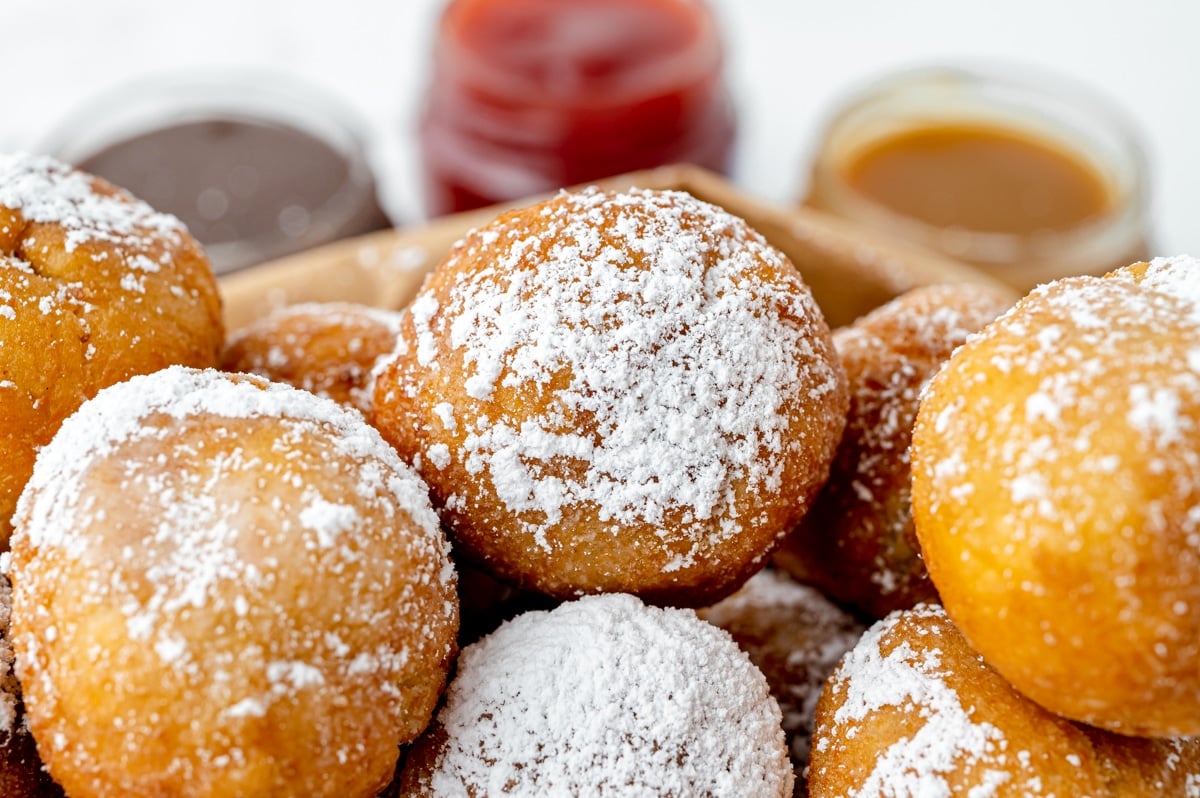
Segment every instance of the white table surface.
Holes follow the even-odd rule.
[[[1103,93],[1132,117],[1140,130],[1151,166],[1152,214],[1157,254],[1200,253],[1200,2],[1189,0],[1012,0],[997,4],[961,0],[710,0],[722,20],[729,54],[728,71],[742,118],[734,182],[768,199],[789,200],[803,192],[807,164],[824,121],[846,93],[887,72],[916,65],[997,60],[1051,70]],[[131,79],[176,69],[266,68],[305,80],[338,95],[364,118],[388,207],[402,222],[420,219],[414,128],[429,61],[431,35],[442,0],[270,0],[210,0],[182,3],[147,0],[0,0],[4,39],[0,47],[0,149],[40,150],[61,121],[88,99]]]

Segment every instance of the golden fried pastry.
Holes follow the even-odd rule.
[[[804,773],[808,760],[814,711],[823,684],[844,653],[854,646],[864,629],[854,618],[830,602],[813,587],[797,583],[779,571],[766,569],[748,580],[740,590],[713,606],[697,611],[700,617],[726,630],[762,671],[780,708],[797,781],[797,794],[803,794]]]
[[[1013,304],[1017,297],[1005,290],[967,284],[931,286],[912,290],[834,333],[834,342],[850,381],[850,406],[846,428],[827,483],[809,511],[775,556],[775,563],[797,579],[815,585],[831,597],[875,618],[937,597],[923,564],[912,523],[909,448],[921,390],[931,376],[960,344]]]
[[[9,634],[11,603],[11,587],[6,577],[0,574],[0,796],[7,798],[59,798],[63,793],[44,770],[36,749],[36,744],[24,721],[20,687],[14,668],[14,656]]]
[[[1200,734],[1200,314],[1196,303],[1123,279],[1071,278],[1040,287],[959,350],[931,382],[921,404],[912,443],[914,521],[928,570],[951,617],[983,658],[1026,695],[1056,713],[1122,733],[1161,737]]]
[[[305,303],[283,307],[234,332],[230,337],[221,356],[221,368],[230,371],[252,373],[295,386],[357,408],[364,413],[370,413],[376,365],[394,351],[399,331],[400,313],[352,303],[331,302],[327,303]]]
[[[374,796],[392,775],[399,746],[427,726],[455,651],[457,604],[449,549],[421,481],[358,413],[315,395],[251,376],[173,367],[107,388],[81,407],[42,451],[16,512],[12,551],[13,636],[29,724],[49,771],[72,798],[139,798],[143,796]]]
[[[1200,738],[1159,740],[1125,737],[1072,722],[1048,712],[1016,691],[972,650],[940,606],[921,605],[911,610],[898,612],[873,626],[831,675],[817,708],[809,775],[809,798],[888,796],[926,796],[1012,798],[1087,796],[1094,798],[1143,798],[1192,795],[1200,784]]]
[[[397,358],[376,380],[374,422],[424,476],[457,550],[516,585],[564,598],[598,591],[631,592],[655,602],[703,605],[730,593],[759,568],[823,483],[845,420],[846,384],[826,324],[794,266],[743,221],[684,193],[640,191],[619,195],[589,190],[509,213],[468,235],[435,270],[406,311]]]
[[[182,224],[110,185],[41,156],[0,155],[0,420],[0,551],[7,547],[13,509],[34,464],[35,449],[47,443],[67,415],[104,386],[172,364],[214,366],[223,338],[220,298],[208,260]]]
[[[6,549],[16,500],[31,472],[36,449],[49,441],[64,418],[104,386],[172,364],[214,366],[223,340],[220,301],[214,276],[200,247],[176,218],[158,213],[117,188],[44,157],[0,154],[0,550]]]
[[[761,673],[725,632],[698,619],[692,610],[650,607],[630,595],[610,594],[566,602],[550,612],[525,612],[463,651],[444,703],[430,729],[407,754],[397,794],[404,796],[628,795],[688,798],[692,796],[790,797],[793,781],[778,708]]]

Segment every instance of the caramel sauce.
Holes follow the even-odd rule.
[[[956,227],[971,231],[1017,234],[1068,230],[1114,211],[1114,198],[1105,177],[1082,156],[1035,134],[983,124],[950,123],[942,125],[912,128],[876,140],[854,153],[842,166],[844,182],[860,194],[896,212],[938,227]]]

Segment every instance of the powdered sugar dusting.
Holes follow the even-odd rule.
[[[173,367],[103,390],[66,421],[52,443],[41,451],[32,477],[17,510],[20,522],[13,546],[59,549],[74,560],[92,556],[97,537],[79,533],[93,523],[106,521],[83,490],[84,476],[93,464],[142,441],[163,441],[165,458],[170,452],[170,428],[163,419],[181,420],[206,415],[216,420],[268,418],[278,425],[276,446],[287,447],[316,434],[330,439],[333,455],[349,457],[359,468],[356,496],[326,495],[320,483],[304,484],[299,471],[276,475],[299,490],[300,507],[275,507],[277,523],[287,532],[289,514],[295,513],[298,534],[313,550],[336,550],[341,561],[356,562],[357,534],[365,525],[357,507],[403,508],[424,532],[416,545],[428,547],[431,563],[447,551],[423,484],[360,415],[314,395],[252,377],[231,378],[216,371]],[[194,474],[161,471],[168,461],[129,462],[121,490],[157,497],[159,513],[148,521],[147,536],[122,552],[122,561],[147,561],[143,573],[150,590],[127,593],[120,585],[120,567],[112,573],[114,595],[127,594],[121,605],[130,639],[151,643],[164,662],[188,668],[200,654],[170,631],[168,619],[192,608],[206,607],[219,584],[240,583],[253,590],[270,581],[271,558],[261,562],[247,556],[240,500],[217,489],[216,484],[234,472],[271,474],[255,454],[235,447]],[[268,666],[270,682],[298,686],[312,681],[300,665]],[[453,576],[448,564],[432,577],[451,585]],[[264,545],[270,545],[270,532],[260,529]],[[243,599],[236,613],[243,616],[247,608]],[[98,583],[100,593],[111,590]]]
[[[436,372],[443,340],[466,367],[466,393],[479,404],[456,452],[468,472],[490,482],[499,498],[550,549],[540,531],[583,503],[595,508],[602,524],[663,523],[666,510],[683,508],[689,521],[661,534],[694,541],[693,557],[749,521],[713,524],[732,504],[731,484],[744,480],[750,492],[777,492],[785,461],[807,444],[789,437],[786,406],[797,397],[819,404],[838,394],[843,377],[814,331],[825,326],[807,288],[779,253],[743,223],[723,211],[679,192],[635,192],[618,196],[590,191],[561,197],[543,206],[537,228],[502,225],[470,236],[444,267],[466,257],[483,266],[462,272],[441,302],[427,289],[410,306],[417,363]],[[519,417],[494,399],[501,390],[553,394],[544,412]],[[549,463],[571,463],[571,477],[547,476]]]
[[[552,612],[525,613],[461,653],[458,672],[436,721],[449,737],[436,762],[429,788],[435,794],[641,796],[645,795],[790,796],[793,782],[776,705],[762,676],[724,631],[698,620],[693,611],[650,608],[631,596],[611,594],[566,603]]]
[[[921,395],[927,383],[951,353],[1010,306],[1015,298],[1005,291],[985,286],[955,284],[929,286],[909,291],[834,333],[834,342],[850,380],[850,410],[830,479],[781,560],[799,577],[819,585],[837,599],[849,603],[873,618],[934,596],[920,559],[911,517],[910,444]],[[832,562],[823,562],[815,552],[827,553]],[[835,537],[836,543],[812,545]]]
[[[228,757],[264,756],[253,719],[312,732],[297,735],[295,755],[353,763],[371,755],[353,723],[380,725],[383,751],[416,735],[430,717],[454,644],[458,616],[450,551],[421,480],[356,412],[315,395],[253,376],[173,367],[106,388],[65,421],[58,435],[39,454],[31,481],[18,506],[13,546],[16,603],[26,623],[16,630],[28,706],[56,706],[54,714],[38,716],[43,728],[65,729],[56,754],[86,768],[109,755],[135,760],[150,738],[184,727],[161,766],[174,772],[211,771],[213,781],[239,776],[221,774]],[[79,666],[103,672],[110,701],[100,709],[80,703],[67,678]],[[60,722],[77,723],[75,712],[111,729],[115,739],[101,753]],[[66,589],[73,595],[69,607],[48,599]],[[163,699],[184,690],[188,701]]]
[[[156,212],[144,203],[134,200],[123,192],[110,196],[96,194],[90,177],[46,156],[0,153],[0,206],[18,211],[28,221],[53,223],[63,226],[67,231],[65,247],[68,252],[74,251],[81,243],[93,240],[119,242],[133,235],[158,234],[174,234],[184,229],[180,221],[172,216]]]
[[[901,708],[922,719],[916,733],[901,738],[879,756],[857,795],[952,796],[948,774],[962,772],[968,766],[982,765],[971,797],[988,798],[1011,777],[1005,770],[987,768],[987,761],[999,755],[1008,746],[1002,731],[990,723],[971,719],[972,707],[965,707],[954,689],[946,682],[939,649],[931,645],[917,651],[905,640],[884,653],[881,643],[902,617],[898,612],[872,626],[853,650],[844,659],[833,679],[842,702],[833,715],[831,729],[822,732],[824,745],[834,736],[854,738],[854,727],[885,708]],[[913,617],[945,618],[941,607],[923,605],[911,611]]]
[[[946,443],[943,456],[962,463],[972,437],[1007,440],[1009,427],[1023,423],[1028,439],[1022,446],[1006,445],[990,449],[1023,518],[1040,517],[1057,536],[1073,534],[1073,517],[1089,515],[1096,498],[1087,487],[1137,463],[1153,472],[1177,454],[1192,473],[1200,473],[1200,454],[1181,444],[1200,433],[1189,407],[1200,390],[1200,372],[1190,367],[1186,352],[1200,344],[1200,317],[1193,318],[1173,295],[1149,288],[1146,281],[1130,291],[1111,279],[1075,278],[1035,289],[1018,307],[1037,306],[1035,323],[1023,312],[1009,312],[974,342],[1002,363],[1021,389],[978,396],[969,411],[959,402],[943,402],[932,423],[938,439]],[[1123,423],[1137,444],[1112,450],[1111,446],[1128,439],[1106,433],[1104,424]],[[1195,493],[1188,484],[1177,483],[1180,498]],[[935,380],[953,379],[954,369],[946,369]],[[964,494],[959,503],[970,503],[970,494]],[[1106,321],[1093,325],[1093,316]]]
[[[1190,305],[1192,317],[1200,325],[1200,258],[1185,254],[1166,257],[1157,257],[1144,264],[1138,264],[1118,270],[1108,275],[1108,278],[1137,283],[1145,288],[1167,294]]]
[[[799,777],[807,763],[815,708],[824,682],[844,654],[854,646],[865,629],[850,616],[830,602],[814,588],[799,583],[772,569],[765,569],[747,581],[741,589],[721,602],[699,611],[700,617],[728,631],[765,675],[783,714],[783,727],[788,736],[792,759]]]
[[[220,418],[277,418],[300,429],[316,423],[333,427],[336,451],[357,459],[382,461],[409,478],[388,481],[388,486],[424,529],[436,529],[438,521],[422,497],[425,487],[397,455],[357,413],[287,386],[251,377],[231,381],[219,372],[173,366],[151,375],[140,376],[102,391],[85,405],[86,410],[66,418],[53,444],[41,451],[26,494],[39,497],[37,501],[24,501],[17,512],[29,516],[25,525],[30,544],[37,546],[58,546],[72,551],[87,545],[87,537],[78,535],[73,523],[80,498],[69,491],[94,460],[106,457],[127,441],[157,434],[156,428],[146,422],[158,414],[180,420],[205,413]],[[192,506],[180,506],[178,513],[205,513],[211,510],[213,497],[199,494]],[[179,534],[169,523],[164,523],[163,534]],[[220,519],[216,519],[215,533],[221,529]],[[384,479],[382,472],[374,472],[375,478]]]

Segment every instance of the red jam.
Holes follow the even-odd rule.
[[[727,173],[735,130],[733,109],[722,75],[723,52],[714,17],[699,0],[453,0],[443,14],[434,56],[434,69],[420,130],[428,210],[431,215],[466,210],[629,171],[677,162],[688,162]]]

